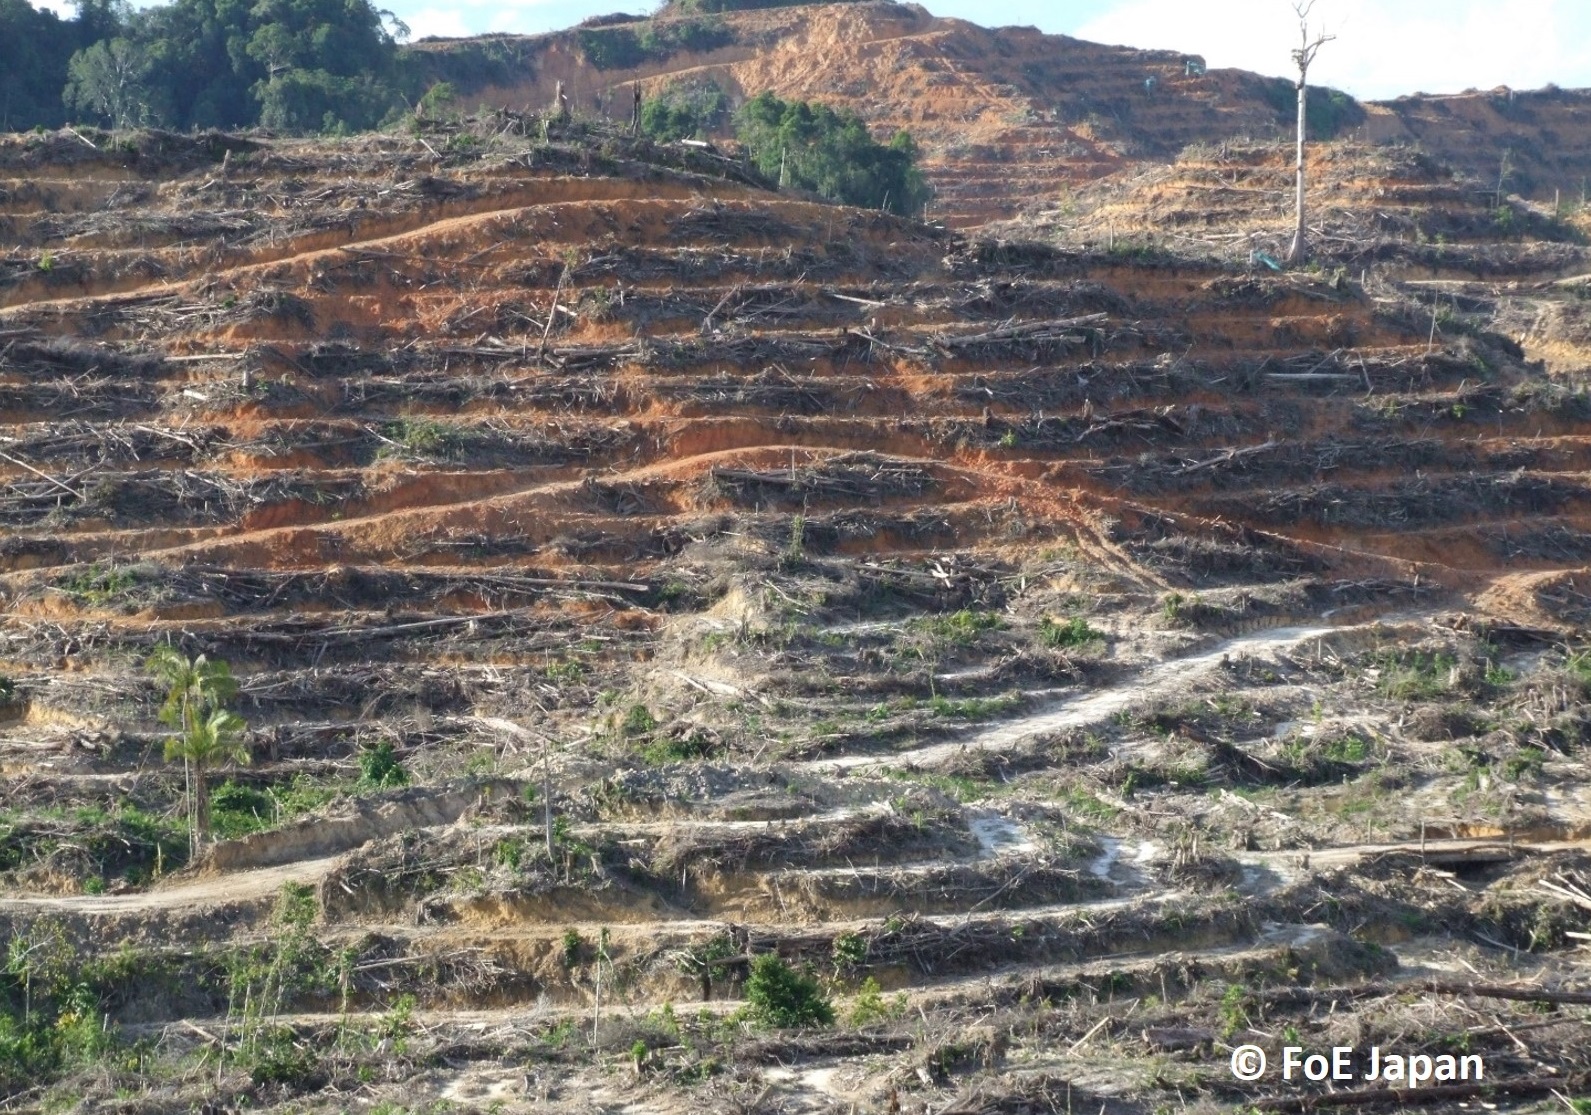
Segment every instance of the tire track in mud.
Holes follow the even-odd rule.
[[[328,875],[341,860],[342,853],[333,856],[287,863],[263,868],[183,879],[136,893],[123,894],[22,897],[0,897],[0,913],[21,914],[67,914],[89,918],[112,917],[158,911],[195,910],[208,907],[273,899],[287,883],[314,884]]]
[[[1258,654],[1289,648],[1344,629],[1330,626],[1303,626],[1272,629],[1233,637],[1194,655],[1176,658],[1145,668],[1131,681],[1097,692],[1064,699],[1051,707],[972,734],[969,738],[881,756],[843,756],[809,761],[804,766],[817,770],[854,770],[898,766],[932,767],[971,752],[1004,750],[1054,733],[1095,725],[1136,704],[1173,691],[1180,684],[1193,680],[1234,654]]]
[[[845,756],[792,764],[798,769],[858,772],[892,766],[931,767],[971,750],[1003,750],[1056,732],[1096,724],[1140,701],[1151,700],[1196,679],[1231,656],[1286,650],[1349,628],[1325,626],[1296,626],[1238,635],[1197,653],[1148,666],[1130,680],[1095,693],[1063,700],[1057,706],[974,733],[971,738],[884,756]],[[134,912],[143,909],[169,909],[269,895],[286,882],[313,882],[329,873],[343,855],[379,837],[406,828],[412,808],[389,811],[378,826],[352,824],[337,854],[241,871],[228,871],[135,895],[20,898],[0,900],[0,907],[51,909],[93,915]],[[570,831],[579,836],[658,836],[689,830],[754,833],[832,824],[892,813],[888,800],[876,800],[856,806],[774,820],[718,820],[616,821],[577,826]],[[1030,854],[1035,848],[1022,826],[993,813],[968,813],[969,833],[980,843],[981,857]],[[1411,850],[1408,844],[1348,846],[1245,856],[1245,862],[1270,867],[1307,857],[1317,866],[1346,865],[1364,857]],[[1121,852],[1133,849],[1133,864],[1152,862],[1153,849],[1112,840],[1089,869],[1101,879],[1112,879]],[[1432,855],[1497,846],[1494,839],[1430,841]],[[1092,903],[1067,903],[1061,908],[1110,908],[1143,895]],[[1541,851],[1582,846],[1584,841],[1555,844],[1517,844],[1521,850]],[[927,865],[909,861],[891,866],[899,871]],[[281,839],[281,831],[259,840],[262,846]],[[450,795],[456,801],[468,801],[474,790]],[[215,858],[236,859],[223,844]],[[802,874],[821,874],[824,869],[811,869]]]

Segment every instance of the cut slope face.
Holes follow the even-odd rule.
[[[66,134],[0,144],[7,268],[0,292],[0,483],[5,820],[0,918],[19,941],[71,939],[105,966],[74,970],[129,1039],[160,1036],[163,1077],[107,1060],[52,1086],[102,1103],[137,1088],[151,1106],[242,1101],[270,1110],[336,1109],[353,1087],[418,1111],[438,1100],[514,1110],[900,1110],[1038,1110],[1069,1090],[1118,1111],[1153,1111],[1168,1078],[1214,1107],[1247,1108],[1276,1087],[1212,1088],[1216,1040],[1298,1026],[1330,1045],[1351,1027],[1396,1034],[1407,994],[1427,1017],[1463,1026],[1473,989],[1430,990],[1430,949],[1458,949],[1489,978],[1512,979],[1524,965],[1513,952],[1475,953],[1472,932],[1543,951],[1540,975],[1577,979],[1572,914],[1536,882],[1577,889],[1591,790],[1572,752],[1586,723],[1584,660],[1542,648],[1573,630],[1587,542],[1585,414],[1501,337],[1443,334],[1347,281],[1249,274],[1218,261],[965,240],[938,228],[767,193],[722,161],[502,114],[459,134],[308,144]],[[226,775],[233,837],[173,879],[182,773],[156,763],[158,695],[139,663],[162,642],[233,664],[255,765]],[[737,1012],[760,999],[752,965],[770,952],[823,977],[840,1024],[783,1035]],[[1565,1014],[1530,1032],[1539,1054],[1579,1072],[1584,1024]],[[416,785],[383,789],[376,743],[390,743]],[[1483,587],[1496,615],[1438,614]],[[1503,1023],[1472,1040],[1501,1057],[1512,1046]]]

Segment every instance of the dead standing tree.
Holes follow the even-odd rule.
[[[1302,263],[1308,254],[1305,222],[1306,174],[1305,150],[1307,129],[1307,78],[1309,69],[1321,47],[1336,38],[1320,30],[1311,38],[1308,20],[1315,0],[1301,0],[1293,5],[1299,21],[1300,47],[1292,51],[1292,58],[1298,70],[1297,91],[1296,210],[1296,222],[1294,235],[1288,255],[1289,262]]]

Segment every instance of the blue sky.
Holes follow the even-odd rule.
[[[1591,0],[1315,0],[1313,20],[1339,36],[1320,53],[1317,79],[1365,98],[1385,98],[1411,92],[1459,92],[1466,88],[1535,88],[1552,82],[1567,88],[1591,87]],[[1000,5],[979,0],[927,0],[932,12],[988,24],[1023,24],[1088,39],[1203,54],[1211,66],[1234,66],[1273,74],[1285,72],[1298,24],[1290,0],[1012,0]],[[652,0],[387,0],[418,36],[496,30],[529,32],[567,26],[587,16],[617,10],[647,11]]]

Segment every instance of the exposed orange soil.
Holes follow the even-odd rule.
[[[1569,459],[1543,441],[1522,450],[1520,436],[1580,433],[1577,423],[1469,398],[1478,366],[1506,382],[1514,373],[1504,353],[1455,354],[1346,285],[1236,274],[1225,266],[1094,256],[974,254],[939,233],[708,179],[587,176],[470,158],[451,168],[383,139],[379,158],[453,197],[374,219],[363,199],[396,189],[370,165],[353,177],[311,179],[351,216],[336,228],[265,210],[266,243],[240,248],[223,241],[162,257],[160,281],[101,280],[94,248],[38,240],[83,270],[40,274],[5,291],[0,326],[20,337],[92,337],[187,358],[115,389],[138,397],[106,402],[112,422],[206,427],[216,440],[204,467],[221,485],[308,485],[185,524],[142,519],[135,504],[40,529],[48,547],[17,546],[3,561],[14,571],[131,558],[261,569],[461,563],[438,538],[511,539],[526,561],[565,564],[564,540],[588,534],[648,556],[604,576],[631,576],[662,559],[657,540],[726,505],[713,480],[725,469],[756,473],[854,468],[854,456],[921,473],[913,489],[863,504],[882,523],[870,542],[835,543],[848,553],[914,549],[890,521],[934,505],[985,515],[990,546],[1008,517],[1092,549],[1148,584],[1168,583],[1143,548],[1159,515],[1185,535],[1233,532],[1345,573],[1477,584],[1504,564],[1485,524],[1514,520],[1510,500],[1470,507],[1460,492],[1482,468],[1510,472],[1520,454],[1541,461],[1538,500],[1569,530],[1589,511]],[[270,180],[248,167],[173,176],[140,200],[141,220],[158,226],[161,198],[195,216],[196,179],[235,198],[271,194]],[[1351,210],[1399,189],[1396,169],[1326,151],[1316,159],[1323,174],[1336,167]],[[1094,214],[1208,204],[1189,184],[1229,164],[1182,165],[1147,201],[1130,193]],[[998,340],[962,352],[941,339],[1083,315],[1105,312],[1055,341]],[[59,412],[24,402],[54,382],[29,372],[0,404],[20,431]],[[812,394],[812,405],[744,403],[746,376]],[[1415,496],[1395,446],[1409,436],[1428,440]],[[88,206],[107,195],[93,168],[55,199]],[[809,495],[798,506],[818,518],[860,509],[846,495]],[[618,249],[648,261],[642,274],[602,265]],[[311,370],[346,350],[353,362],[344,374]],[[1411,500],[1423,506],[1416,524],[1390,531]],[[1107,528],[1137,539],[1124,550],[1099,537]],[[30,202],[12,202],[11,221],[26,229]],[[1234,171],[1259,176],[1281,168],[1252,160]],[[1273,472],[1270,444],[1284,446],[1290,463]],[[23,480],[29,468],[4,462],[0,475]]]

